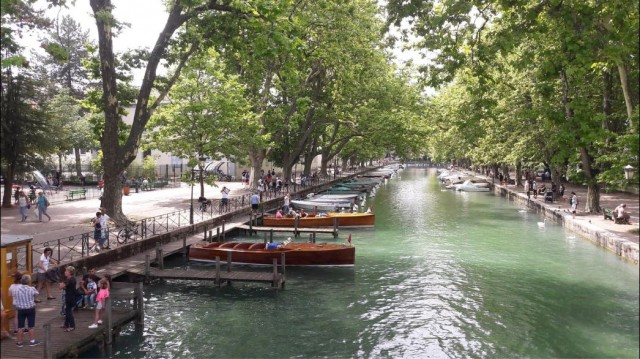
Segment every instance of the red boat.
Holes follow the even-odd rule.
[[[315,243],[288,243],[272,249],[267,249],[267,245],[275,247],[276,243],[236,242],[228,242],[224,243],[215,242],[211,243],[197,243],[190,246],[188,259],[198,261],[215,262],[218,256],[221,262],[226,262],[230,252],[232,263],[263,265],[272,265],[275,257],[280,262],[281,254],[285,252],[285,264],[296,266],[353,266],[355,261],[355,247],[341,244]]]
[[[335,213],[331,212],[323,216],[314,215],[312,214],[300,219],[298,225],[301,228],[316,227],[334,227],[334,218],[336,218],[338,227],[342,228],[347,227],[373,227],[375,223],[375,215],[372,213]],[[274,216],[269,216],[265,215],[263,218],[263,225],[267,227],[295,227],[295,217],[289,217],[277,218]]]

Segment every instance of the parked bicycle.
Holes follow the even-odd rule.
[[[139,229],[138,225],[134,221],[132,224],[124,226],[117,234],[117,242],[120,244],[124,244],[130,241],[137,241],[140,236]]]

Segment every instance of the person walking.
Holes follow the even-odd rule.
[[[225,186],[224,185],[221,191],[221,210],[225,211],[225,212],[229,210],[229,197],[230,189]]]
[[[26,195],[24,191],[20,191],[17,196],[17,202],[19,206],[19,210],[21,217],[21,222],[25,222],[27,220],[30,206],[30,202]]]
[[[571,198],[570,200],[571,206],[570,210],[572,214],[572,218],[575,218],[576,212],[577,210],[578,200],[577,196],[575,192],[571,192],[572,197]]]
[[[37,204],[38,214],[38,218],[39,222],[42,222],[42,215],[44,215],[49,219],[47,220],[51,221],[51,217],[47,214],[47,209],[50,204],[47,198],[42,191],[38,193]]]
[[[40,292],[44,286],[48,301],[56,298],[51,295],[50,289],[50,285],[49,281],[47,277],[47,271],[49,270],[49,266],[52,262],[56,265],[57,261],[51,257],[53,252],[51,248],[47,247],[42,254],[39,259],[37,266],[37,291]],[[40,299],[36,299],[36,303],[40,303]]]
[[[76,304],[76,289],[75,268],[71,266],[67,266],[65,270],[65,281],[60,283],[60,289],[63,289],[65,294],[65,319],[64,324],[62,327],[66,333],[75,330],[75,322],[73,314],[73,311]]]
[[[37,290],[30,285],[31,278],[28,274],[24,274],[21,278],[20,285],[11,292],[13,298],[13,302],[17,312],[18,330],[17,332],[16,347],[23,347],[23,337],[24,331],[28,332],[29,341],[28,346],[36,346],[42,343],[35,339],[35,329],[36,306],[35,299],[39,294]]]

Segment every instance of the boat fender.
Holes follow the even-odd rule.
[[[266,248],[268,250],[273,250],[278,248],[278,243],[267,243]]]

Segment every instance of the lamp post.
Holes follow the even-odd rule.
[[[194,224],[194,216],[193,195],[193,190],[195,179],[195,168],[194,166],[191,170],[191,190],[190,211],[190,225]],[[198,167],[199,165],[200,175],[200,181],[202,184],[203,178],[203,172],[204,164],[206,160],[206,157],[201,156],[198,160],[199,160]]]
[[[628,165],[623,168],[624,169],[625,177],[628,183],[629,182],[630,182],[633,177],[635,170],[634,166]]]

